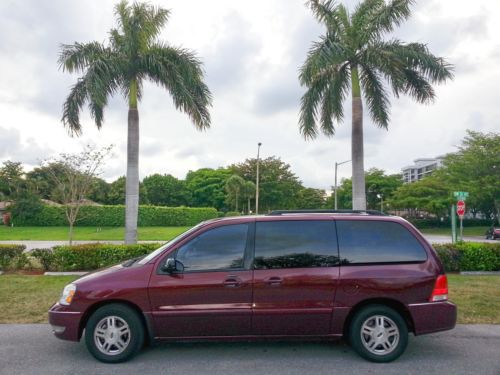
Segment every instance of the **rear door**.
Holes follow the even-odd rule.
[[[254,265],[253,317],[252,330],[255,335],[321,335],[329,333],[336,287],[339,274],[339,260],[334,222],[330,220],[291,220],[287,221],[264,221],[256,222]]]

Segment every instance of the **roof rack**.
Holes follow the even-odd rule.
[[[386,214],[380,211],[376,210],[348,210],[344,209],[338,210],[318,209],[310,210],[305,209],[303,210],[275,210],[269,213],[268,216],[277,216],[289,214],[354,214],[376,216],[386,216]]]

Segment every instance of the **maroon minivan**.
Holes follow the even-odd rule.
[[[457,307],[448,300],[448,287],[442,264],[432,247],[414,227],[402,218],[370,212],[296,211],[277,211],[265,216],[251,216],[216,219],[199,224],[143,258],[135,259],[85,276],[65,287],[60,301],[52,306],[49,312],[49,320],[56,337],[78,342],[84,332],[87,348],[95,358],[104,362],[119,362],[129,359],[147,342],[159,340],[293,338],[347,338],[354,349],[366,359],[377,362],[393,361],[403,353],[407,345],[409,331],[416,335],[452,329],[456,322]]]

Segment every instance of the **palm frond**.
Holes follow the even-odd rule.
[[[327,29],[332,32],[342,35],[345,30],[345,20],[342,16],[340,10],[340,5],[334,0],[311,0],[307,3],[316,19],[320,22],[326,25]]]
[[[359,74],[361,86],[362,86],[365,100],[368,106],[372,119],[379,127],[387,129],[389,120],[390,104],[388,95],[383,85],[381,76],[376,70],[366,65],[361,65],[360,74]]]
[[[59,66],[64,70],[66,70],[71,73],[76,72],[83,72],[90,64],[99,59],[101,59],[105,56],[111,53],[110,49],[97,42],[92,42],[90,43],[76,43],[72,45],[61,45],[61,51],[58,60]]]
[[[322,99],[320,122],[321,129],[326,136],[333,136],[335,132],[334,119],[340,124],[344,119],[343,103],[349,91],[350,79],[348,64],[345,64],[339,68],[337,73],[330,78]]]
[[[180,109],[190,117],[198,129],[204,129],[210,127],[210,119],[209,108],[212,102],[212,97],[210,92],[203,80],[203,71],[199,59],[190,51],[180,48],[176,48],[157,43],[149,48],[148,52],[141,59],[139,64],[141,72],[146,76],[159,85],[166,88],[170,93],[176,108]]]
[[[67,98],[63,105],[63,110],[62,121],[64,125],[68,131],[72,136],[77,136],[81,135],[82,131],[81,125],[79,120],[79,116],[80,112],[88,98],[86,83],[84,78],[82,78],[71,88],[70,93]]]

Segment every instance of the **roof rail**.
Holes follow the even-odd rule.
[[[317,214],[315,213],[322,214],[355,214],[377,216],[386,216],[386,214],[380,211],[376,210],[351,210],[343,209],[339,210],[319,209],[305,209],[303,210],[275,210],[270,212],[267,216],[277,216],[289,214]]]

